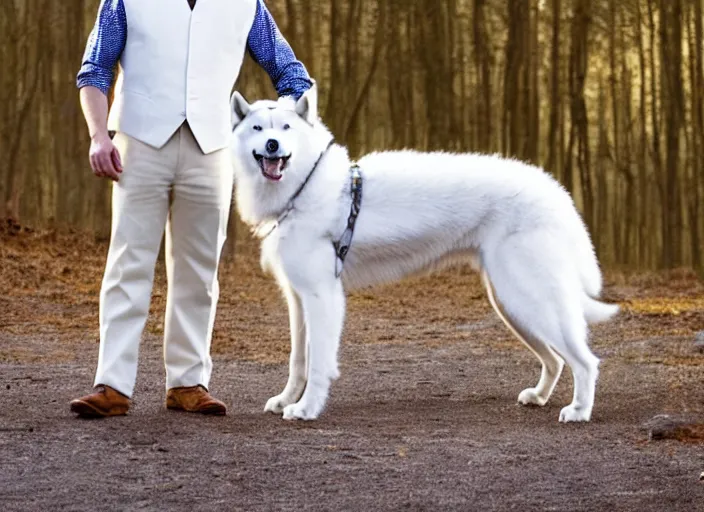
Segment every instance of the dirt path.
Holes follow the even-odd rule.
[[[342,352],[340,380],[334,384],[329,408],[317,422],[290,423],[261,411],[268,397],[279,392],[286,379],[287,313],[277,290],[256,268],[252,250],[241,250],[242,256],[223,271],[223,293],[214,342],[213,392],[230,406],[225,418],[197,417],[164,409],[161,333],[164,284],[160,269],[153,310],[142,346],[137,391],[129,416],[97,421],[75,420],[68,411],[68,400],[90,389],[97,356],[97,292],[105,247],[75,236],[40,235],[19,232],[0,238],[0,422],[0,502],[3,510],[426,510],[575,510],[704,511],[704,441],[693,439],[649,441],[643,423],[658,413],[685,414],[704,421],[704,356],[692,346],[695,332],[704,328],[704,285],[685,273],[610,279],[606,295],[627,305],[615,323],[594,330],[592,345],[603,361],[592,423],[584,425],[559,425],[558,414],[571,397],[571,376],[565,372],[550,403],[542,409],[517,406],[517,393],[537,381],[540,366],[494,317],[473,274],[455,271],[351,296]]]

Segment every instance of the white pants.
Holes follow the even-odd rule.
[[[117,132],[114,142],[122,157],[123,171],[118,182],[113,185],[111,241],[100,296],[100,348],[95,384],[105,384],[130,397],[133,393],[137,371],[139,345],[149,311],[155,265],[165,227],[165,258],[168,287],[164,332],[164,361],[166,369],[166,388],[199,385],[208,386],[212,368],[210,345],[219,291],[217,273],[222,248],[225,240],[232,193],[232,169],[227,148],[204,156],[187,125],[183,125],[162,148],[156,149],[124,134]]]

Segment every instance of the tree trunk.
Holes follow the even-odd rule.
[[[562,147],[560,138],[558,136],[558,131],[562,125],[562,107],[561,82],[560,36],[561,14],[561,0],[552,0],[553,21],[552,26],[551,61],[550,98],[550,105],[548,135],[548,157],[546,167],[557,179],[562,179],[562,163],[561,159]]]
[[[488,43],[489,37],[486,24],[486,0],[474,0],[473,39],[478,93],[479,97],[476,122],[479,128],[477,132],[478,136],[478,151],[492,151],[492,117],[493,113],[492,106],[492,95],[491,72],[492,61]]]
[[[599,233],[595,219],[593,204],[593,194],[590,158],[588,119],[584,92],[588,66],[588,37],[591,20],[590,5],[590,0],[576,0],[572,23],[569,72],[571,124],[567,155],[566,182],[569,186],[568,190],[573,188],[572,176],[573,168],[572,162],[575,158],[580,179],[584,216],[594,235],[595,242],[598,247]],[[576,143],[576,155],[572,154]]]
[[[681,27],[682,17],[681,0],[661,0],[660,45],[663,81],[661,94],[665,123],[666,158],[665,163],[665,172],[662,176],[663,180],[663,210],[665,217],[663,225],[663,240],[662,263],[664,267],[671,268],[682,264],[682,243],[681,236],[682,216],[679,189],[680,144],[684,109],[682,83],[682,32]]]

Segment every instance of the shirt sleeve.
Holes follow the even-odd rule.
[[[279,30],[270,12],[261,0],[257,0],[257,4],[255,18],[248,37],[248,50],[253,59],[268,73],[279,96],[292,96],[297,99],[312,86],[312,81],[304,65],[296,58],[292,49]]]
[[[127,21],[123,0],[101,0],[95,24],[89,36],[76,82],[79,89],[86,86],[95,86],[107,95],[114,79],[114,69],[124,48],[127,34]]]

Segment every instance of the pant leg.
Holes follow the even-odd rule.
[[[163,148],[156,149],[119,132],[115,137],[114,142],[122,157],[123,169],[119,182],[113,184],[112,195],[112,219],[111,238],[100,295],[100,347],[95,383],[108,385],[131,398],[133,392],[137,373],[139,343],[147,319],[152,289],[155,264],[164,230],[169,204],[169,191],[176,171],[178,137],[174,136]]]
[[[229,153],[226,149],[203,155],[187,125],[181,128],[180,164],[174,184],[171,211],[167,224],[166,239],[166,268],[169,285],[165,317],[164,357],[166,369],[166,388],[201,385],[208,389],[212,366],[210,348],[217,303],[219,297],[218,268],[223,245],[225,241],[232,194],[233,176]]]

